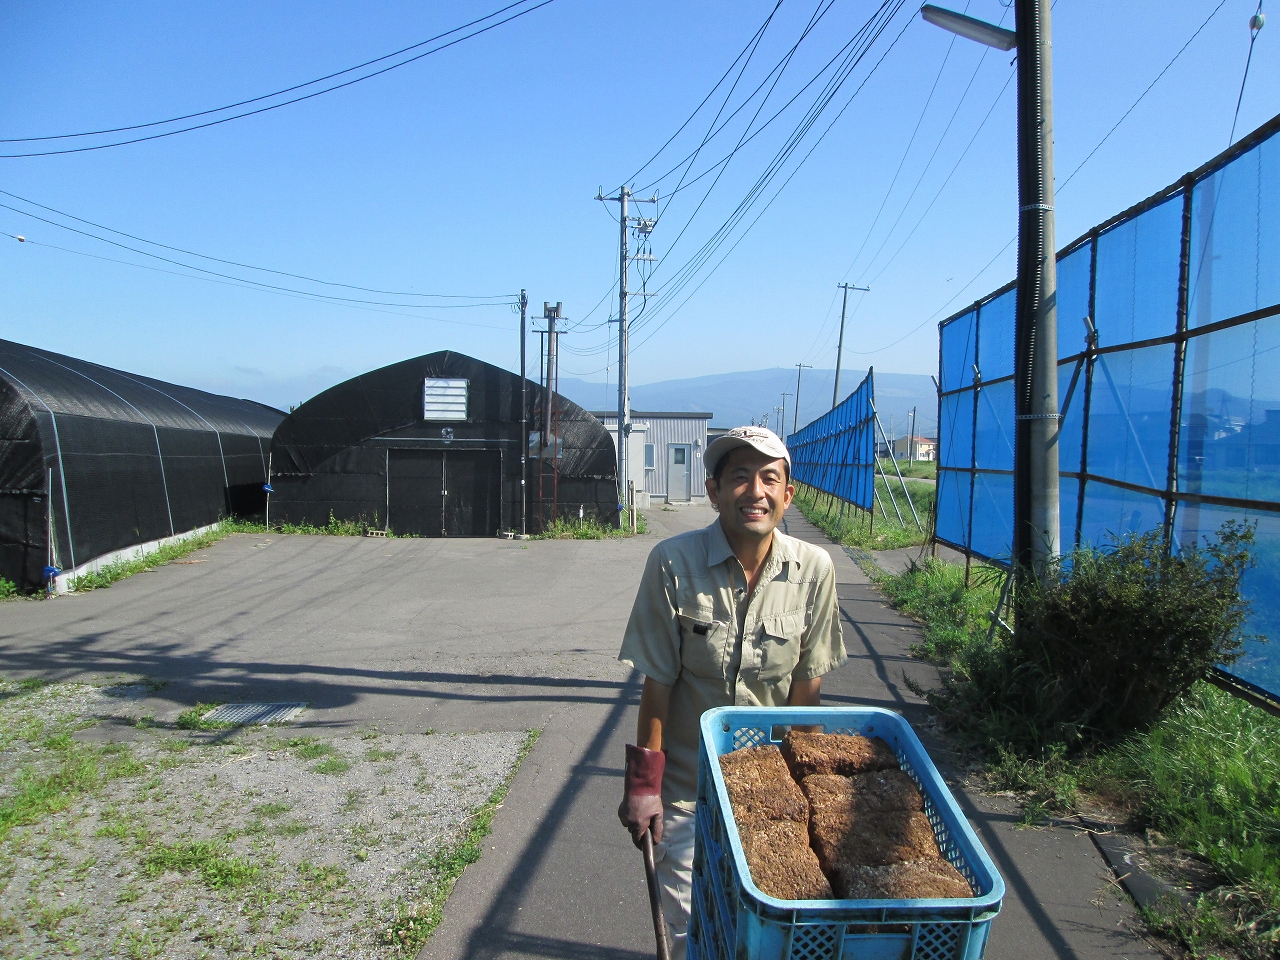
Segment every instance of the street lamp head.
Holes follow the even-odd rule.
[[[921,9],[921,15],[924,20],[955,34],[1003,51],[1013,49],[1017,43],[1017,37],[1015,32],[960,13],[944,9],[931,4],[924,4]]]

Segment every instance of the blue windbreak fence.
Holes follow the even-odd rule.
[[[873,370],[867,376],[852,394],[832,410],[789,437],[787,443],[792,459],[792,474],[795,479],[813,488],[869,510],[873,507],[874,490],[875,420]]]
[[[1162,528],[1177,548],[1213,537],[1228,518],[1256,524],[1256,567],[1245,576],[1245,591],[1254,608],[1250,631],[1280,640],[1280,136],[1279,116],[1222,155],[1150,199],[1085,234],[1058,254],[1058,287],[1060,515],[1063,547],[1104,544],[1115,537]],[[1013,525],[1014,335],[1015,290],[1010,285],[941,323],[937,538],[979,557],[1005,563],[1010,555]],[[1224,671],[1235,682],[1274,701],[1280,700],[1280,653],[1271,643],[1250,641],[1242,658]]]

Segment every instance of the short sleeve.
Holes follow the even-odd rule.
[[[680,634],[675,597],[675,584],[660,545],[650,553],[633,606],[618,659],[659,683],[668,686],[674,685],[680,674],[681,662]]]
[[[838,600],[836,590],[834,566],[823,550],[821,557],[827,561],[822,575],[815,583],[812,607],[812,618],[802,641],[800,658],[792,674],[792,680],[806,680],[821,676],[844,663],[847,658],[843,643]]]

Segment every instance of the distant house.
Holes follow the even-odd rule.
[[[643,506],[646,499],[653,498],[671,503],[696,502],[705,497],[705,472],[702,465],[702,455],[708,442],[708,423],[714,414],[707,412],[653,412],[632,410],[632,428],[628,450],[630,479],[635,485],[638,505]],[[602,422],[617,446],[617,415],[616,411],[593,414]]]
[[[877,455],[882,458],[892,457],[897,460],[935,461],[937,457],[937,439],[914,436],[896,438],[891,445],[882,442],[878,444]]]

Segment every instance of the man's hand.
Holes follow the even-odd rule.
[[[665,753],[627,744],[624,780],[624,796],[618,811],[620,821],[627,827],[637,848],[642,847],[644,833],[649,831],[655,844],[661,842],[663,830],[663,808],[661,796],[662,779],[665,766]]]

